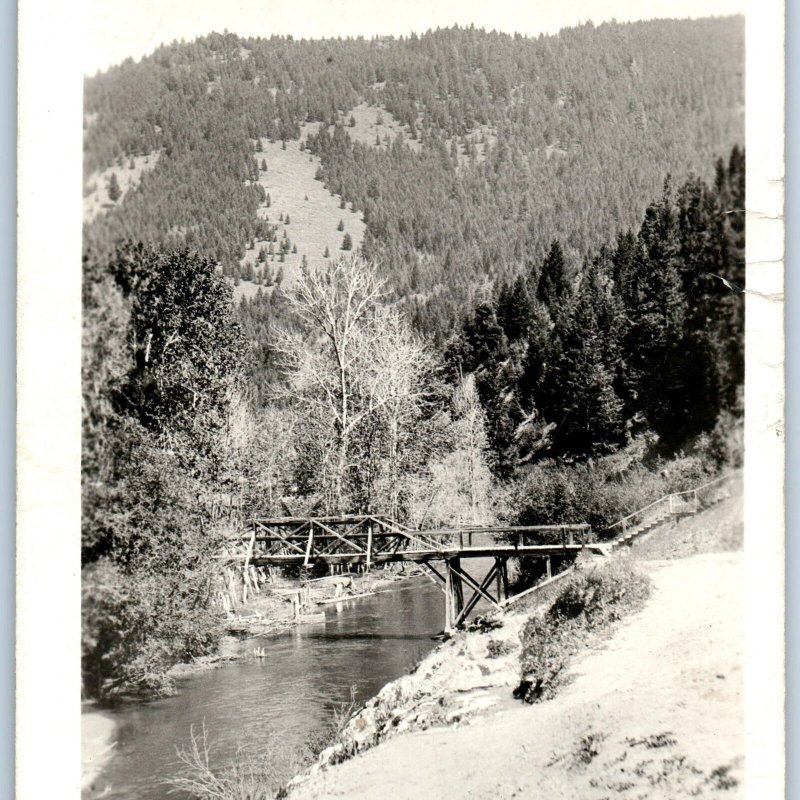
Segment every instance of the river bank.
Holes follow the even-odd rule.
[[[528,707],[512,698],[512,689],[519,681],[519,633],[531,611],[506,613],[501,629],[460,633],[425,658],[414,672],[385,686],[349,723],[335,744],[325,750],[310,770],[290,783],[291,800],[318,800],[338,797],[381,798],[386,797],[501,798],[547,796],[557,798],[645,797],[738,796],[742,785],[743,757],[741,603],[741,498],[737,496],[703,513],[650,535],[629,553],[652,579],[654,592],[644,608],[619,624],[609,641],[600,636],[570,667],[570,681],[554,699]]]
[[[242,638],[273,633],[293,626],[317,622],[319,613],[325,605],[334,602],[345,602],[388,590],[395,584],[423,574],[423,570],[415,565],[402,565],[400,569],[382,569],[361,574],[355,573],[327,576],[309,580],[286,578],[276,578],[268,583],[256,584],[253,591],[248,594],[247,600],[230,613],[225,627],[229,632]]]

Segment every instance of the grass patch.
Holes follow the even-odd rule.
[[[521,658],[522,680],[513,695],[530,703],[553,697],[566,678],[566,668],[589,634],[606,629],[615,621],[641,607],[650,593],[651,587],[650,579],[634,568],[628,559],[615,559],[587,569],[577,570],[563,583],[551,606],[544,613],[531,616],[521,634],[522,649]]]
[[[286,796],[284,787],[287,781],[309,764],[313,760],[317,747],[313,742],[299,749],[277,739],[263,744],[258,748],[241,746],[235,757],[222,766],[213,766],[211,756],[213,748],[204,722],[199,731],[191,728],[189,745],[179,750],[177,754],[182,766],[177,775],[171,779],[168,793],[199,800],[271,800],[276,797]]]

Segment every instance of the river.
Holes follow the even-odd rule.
[[[351,685],[356,687],[356,699],[360,704],[378,692],[382,686],[406,673],[436,645],[431,637],[443,629],[444,597],[440,589],[423,577],[412,579],[374,596],[326,607],[325,623],[301,626],[284,633],[245,641],[240,646],[247,657],[180,680],[178,695],[152,702],[127,705],[112,712],[117,724],[115,753],[95,785],[96,793],[115,800],[167,800],[168,782],[181,767],[176,750],[189,744],[191,725],[198,731],[204,723],[212,746],[211,766],[225,764],[235,757],[238,746],[277,742],[283,751],[302,749],[304,743],[329,729],[336,709],[350,700]],[[249,655],[256,646],[265,647],[266,657],[257,659]]]

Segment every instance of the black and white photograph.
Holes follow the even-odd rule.
[[[58,695],[70,716],[69,775],[50,796],[116,800],[384,800],[666,800],[782,797],[783,689],[782,146],[781,3],[766,2],[760,23],[742,0],[424,4],[152,2],[88,0],[78,28],[79,101],[67,127],[52,126],[34,153],[44,175],[63,176],[74,205],[40,207],[37,248],[21,254],[21,291],[36,295],[41,272],[63,272],[71,327],[47,338],[71,348],[59,367],[70,383],[38,383],[20,366],[21,442],[28,412],[65,402],[72,469],[55,529],[37,527],[33,510],[19,522],[41,538],[18,559],[18,585],[37,582],[34,559],[46,560],[47,536],[61,539],[69,581],[69,648],[36,660],[39,680],[64,666],[70,689]],[[41,222],[57,215],[74,238],[63,247]],[[60,135],[82,148],[61,167]],[[34,692],[32,673],[19,669],[18,697]],[[17,785],[34,799],[45,775]]]

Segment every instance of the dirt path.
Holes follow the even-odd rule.
[[[654,592],[645,609],[622,623],[610,641],[580,659],[573,668],[574,680],[554,700],[534,706],[522,706],[504,696],[500,711],[461,728],[441,728],[398,737],[332,769],[322,772],[290,794],[292,798],[456,798],[547,798],[551,800],[600,800],[604,798],[677,798],[699,796],[740,797],[743,771],[741,599],[742,553],[714,553],[673,561],[651,561],[640,565],[653,575]]]

